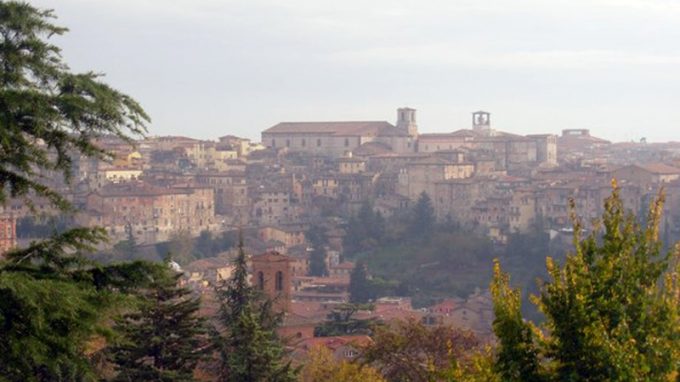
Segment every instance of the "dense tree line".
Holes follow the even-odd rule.
[[[414,205],[405,211],[385,219],[367,202],[363,204],[357,215],[349,220],[343,244],[345,256],[363,265],[355,268],[350,286],[350,297],[353,302],[365,302],[383,296],[391,295],[412,296],[416,305],[427,305],[444,296],[456,295],[467,296],[476,289],[487,285],[492,275],[487,265],[493,257],[494,249],[488,239],[479,233],[462,227],[450,218],[437,221],[431,200],[424,192]],[[431,274],[427,277],[422,277],[424,272]],[[458,273],[464,273],[462,278]]]

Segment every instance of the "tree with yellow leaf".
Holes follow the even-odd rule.
[[[632,214],[626,212],[615,183],[612,194],[605,202],[605,211],[601,220],[586,238],[580,237],[584,227],[574,215],[574,253],[570,254],[563,265],[557,265],[550,257],[546,260],[549,278],[541,287],[540,296],[534,296],[533,301],[547,319],[539,330],[521,318],[519,292],[510,287],[509,275],[502,273],[499,265],[495,264],[495,276],[491,286],[496,314],[494,329],[499,341],[495,370],[506,381],[670,381],[680,366],[680,295],[678,249],[663,255],[658,230],[664,198],[661,193],[650,206],[646,226],[642,228]]]
[[[359,364],[347,361],[339,361],[335,359],[329,349],[320,346],[313,348],[310,352],[310,359],[302,371],[302,382],[309,382],[325,381],[330,382],[385,382],[386,380],[374,369],[369,366]]]

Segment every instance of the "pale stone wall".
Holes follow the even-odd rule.
[[[267,147],[278,148],[276,149],[285,148],[292,151],[300,151],[337,157],[341,157],[360,146],[363,143],[373,141],[375,137],[364,137],[353,135],[342,136],[338,135],[318,134],[307,134],[297,133],[293,134],[277,133],[263,133],[262,138],[263,142]]]

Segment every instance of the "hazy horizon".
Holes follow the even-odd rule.
[[[470,127],[470,112],[481,109],[492,113],[492,126],[497,129],[520,134],[560,132],[564,128],[588,128],[592,135],[616,141],[640,140],[657,141],[679,140],[680,114],[676,89],[680,88],[680,46],[674,42],[680,37],[680,3],[660,0],[591,0],[553,1],[523,0],[510,3],[499,1],[347,1],[341,2],[299,1],[281,2],[262,0],[241,1],[197,0],[166,1],[154,0],[33,0],[35,6],[54,9],[58,23],[71,29],[66,35],[52,40],[63,49],[64,60],[76,71],[92,70],[106,74],[105,81],[136,98],[151,116],[150,135],[185,135],[207,139],[229,134],[259,139],[261,131],[281,121],[384,120],[395,123],[397,106],[416,107],[420,132],[445,132]]]

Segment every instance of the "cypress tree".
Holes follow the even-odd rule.
[[[181,275],[168,269],[164,275],[140,293],[141,300],[139,309],[118,318],[114,328],[122,337],[108,352],[108,358],[115,366],[118,372],[115,381],[193,381],[193,372],[197,364],[207,354],[206,321],[197,315],[201,304],[199,298],[193,297],[189,289],[178,285]]]
[[[130,260],[134,259],[137,254],[137,247],[138,245],[133,232],[131,224],[127,222],[126,227],[126,239],[119,242],[113,248],[116,254],[120,256],[126,260]]]
[[[325,244],[327,243],[327,239],[325,231],[322,227],[317,226],[313,226],[305,234],[307,240],[312,246],[313,250],[310,256],[310,261],[309,276],[326,276],[328,273],[326,262]]]
[[[220,327],[216,328],[214,335],[214,342],[220,355],[219,381],[232,382],[261,382],[270,381],[291,382],[296,380],[297,371],[288,362],[284,361],[284,350],[275,330],[283,317],[271,311],[271,302],[263,297],[259,291],[249,285],[246,255],[243,248],[243,238],[239,240],[238,254],[234,262],[234,270],[231,278],[218,288],[217,295],[220,302]]]
[[[370,282],[368,279],[367,267],[363,260],[358,260],[350,276],[350,283],[349,287],[350,297],[350,303],[357,304],[361,304],[369,302],[371,298]]]
[[[422,192],[413,209],[410,231],[417,238],[426,238],[432,233],[436,220],[435,214],[431,199],[426,192]]]
[[[310,261],[309,276],[315,276],[320,277],[328,275],[328,271],[326,263],[326,255],[325,251],[323,247],[314,247],[314,248],[310,256]]]

